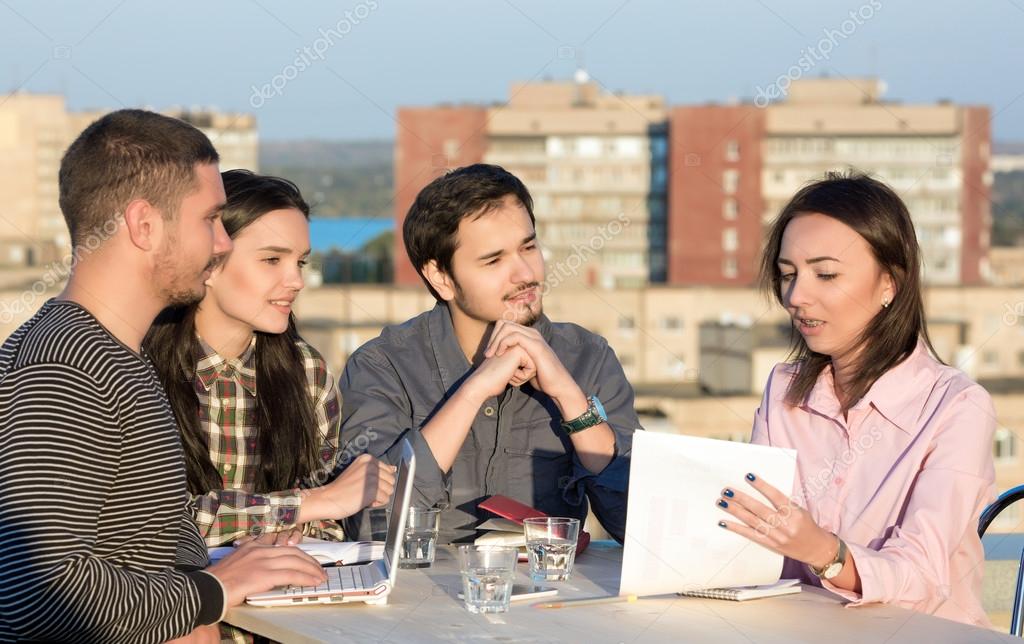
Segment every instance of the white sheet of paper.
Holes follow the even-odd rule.
[[[477,526],[477,530],[495,530],[507,532],[524,532],[524,526],[506,518],[498,517],[494,517],[485,521]]]
[[[620,594],[653,595],[701,589],[770,584],[779,580],[784,558],[737,534],[717,526],[719,520],[736,520],[714,504],[724,488],[729,487],[760,497],[744,478],[750,471],[789,496],[793,488],[796,466],[796,451],[727,441],[641,431],[634,434],[631,460],[627,519],[620,589]]]
[[[335,542],[322,540],[306,536],[297,547],[306,552],[325,565],[333,565],[342,560],[346,564],[361,563],[383,558],[384,554],[384,542]],[[211,563],[215,563],[233,552],[236,548],[229,546],[209,547],[209,554]]]

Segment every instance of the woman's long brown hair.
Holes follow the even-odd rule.
[[[317,470],[319,433],[302,355],[295,343],[300,339],[291,315],[287,330],[281,334],[256,333],[255,358],[256,377],[257,467],[253,492],[266,493],[302,486]],[[165,309],[158,317],[142,343],[155,366],[179,425],[184,449],[188,488],[195,495],[223,488],[222,479],[210,456],[207,436],[200,424],[198,399],[193,382],[200,347],[195,329],[196,304]],[[221,216],[227,233],[232,239],[243,229],[263,215],[274,210],[296,208],[308,218],[309,208],[295,185],[285,179],[256,175],[246,170],[231,170],[222,174],[228,202]]]
[[[833,218],[847,225],[867,241],[882,271],[891,275],[894,287],[894,297],[888,308],[881,308],[862,331],[856,341],[857,356],[851,367],[853,376],[847,386],[842,407],[844,413],[865,395],[877,379],[907,358],[915,349],[920,338],[935,356],[927,330],[922,294],[920,252],[914,226],[905,204],[893,190],[883,183],[862,173],[852,171],[848,173],[828,173],[825,178],[805,186],[786,205],[771,225],[761,259],[759,283],[763,291],[785,306],[778,261],[785,229],[794,218],[803,214],[817,213]],[[792,333],[790,357],[800,366],[786,393],[786,403],[793,405],[802,405],[822,371],[831,363],[831,356],[812,351],[794,327]]]

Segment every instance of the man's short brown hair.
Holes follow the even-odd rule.
[[[144,199],[162,210],[167,219],[174,218],[183,198],[196,188],[195,164],[218,163],[219,156],[206,134],[181,120],[143,110],[125,109],[105,115],[87,127],[70,146],[63,157],[59,173],[59,203],[75,246],[85,245],[89,235],[107,229],[108,223],[123,216],[123,210],[133,199]]]

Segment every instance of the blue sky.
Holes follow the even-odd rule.
[[[610,90],[663,93],[673,104],[749,98],[783,74],[830,30],[841,30],[851,11],[867,15],[808,75],[879,75],[888,83],[888,99],[925,103],[944,98],[992,106],[994,138],[1024,142],[1024,0],[993,0],[967,5],[950,1],[858,0],[851,2],[736,0],[731,2],[490,0],[433,2],[379,0],[291,3],[280,0],[227,0],[163,2],[152,0],[108,0],[85,3],[1,0],[0,13],[0,100],[14,89],[66,93],[73,108],[135,106],[207,106],[256,112],[263,138],[392,139],[396,106],[451,102],[500,102],[506,98],[510,81],[570,76],[580,59],[594,78]],[[280,89],[261,95],[259,89],[276,83]]]

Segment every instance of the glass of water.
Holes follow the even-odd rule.
[[[534,582],[553,581],[564,581],[569,579],[574,562],[580,525],[579,519],[554,517],[529,518],[524,521],[525,533],[531,576]]]
[[[439,528],[440,509],[434,508],[409,507],[399,566],[403,568],[422,568],[429,567],[434,562]]]
[[[465,606],[472,613],[499,613],[508,612],[516,564],[518,557],[518,549],[513,547],[468,544],[459,546],[458,551]]]

